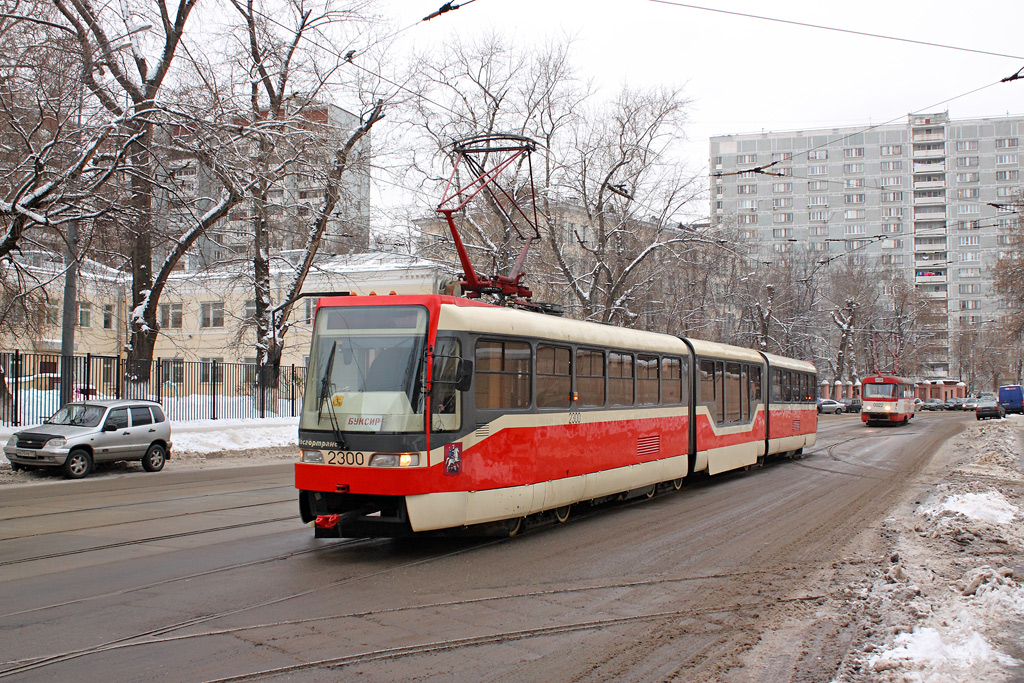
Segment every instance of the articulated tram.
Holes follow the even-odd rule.
[[[318,302],[299,432],[300,460],[294,468],[302,520],[314,523],[316,537],[400,536],[432,531],[515,534],[525,520],[548,516],[564,522],[572,505],[654,493],[659,484],[679,486],[694,472],[714,474],[755,465],[769,455],[798,452],[816,442],[815,369],[812,364],[738,347],[573,320],[446,295],[325,296]]]

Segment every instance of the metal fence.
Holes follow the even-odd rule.
[[[0,394],[0,425],[17,426],[40,423],[61,407],[62,377],[71,400],[132,398],[153,400],[162,404],[169,418],[176,421],[247,418],[292,417],[299,415],[305,378],[305,367],[282,366],[276,383],[265,381],[256,364],[172,359],[154,359],[147,373],[120,357],[95,355],[67,356],[14,352],[0,352],[0,359],[7,388],[7,400]]]

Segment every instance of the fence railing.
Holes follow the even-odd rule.
[[[257,364],[171,359],[155,359],[148,367],[149,373],[120,357],[98,355],[68,356],[14,352],[0,352],[0,359],[7,390],[5,396],[0,386],[0,425],[17,426],[40,423],[60,408],[62,389],[72,400],[97,399],[148,399],[161,403],[169,418],[176,421],[243,418],[294,417],[300,413],[305,374],[305,367],[282,366],[276,382],[268,380]]]

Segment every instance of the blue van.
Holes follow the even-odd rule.
[[[1007,413],[1017,413],[1024,414],[1024,392],[1021,385],[1005,385],[998,388],[998,399]]]

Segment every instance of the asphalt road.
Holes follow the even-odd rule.
[[[750,471],[690,481],[679,491],[600,508],[576,508],[568,523],[534,528],[517,538],[501,540],[318,540],[298,520],[290,466],[275,465],[210,471],[139,473],[120,477],[0,489],[0,680],[89,682],[267,680],[338,681],[764,680],[827,681],[846,649],[842,628],[785,642],[754,670],[743,656],[802,602],[816,600],[808,586],[838,561],[850,562],[851,540],[902,500],[935,450],[971,417],[958,413],[923,413],[905,428],[867,428],[853,415],[821,417],[818,445],[799,459],[782,459]]]

